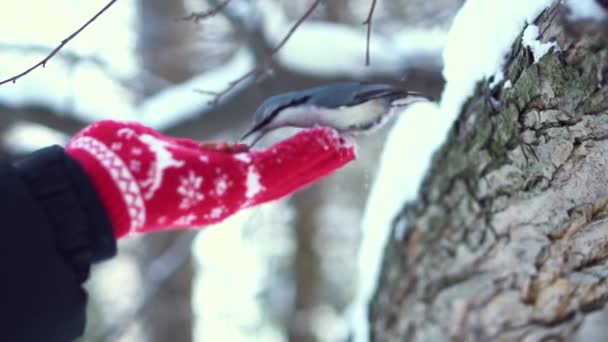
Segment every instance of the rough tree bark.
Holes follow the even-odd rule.
[[[372,338],[378,341],[442,341],[581,340],[580,333],[591,325],[606,324],[607,320],[588,319],[590,315],[601,310],[608,299],[608,114],[608,35],[605,27],[595,32],[575,32],[568,28],[562,7],[556,3],[537,19],[543,41],[557,41],[562,52],[548,54],[534,65],[530,51],[521,46],[521,38],[515,41],[505,68],[505,79],[512,82],[512,88],[490,90],[488,81],[479,82],[475,95],[466,103],[444,146],[436,155],[415,203],[406,204],[394,221],[394,227],[406,226],[406,234],[400,239],[391,239],[386,250],[381,279],[371,307]],[[604,341],[608,328],[602,328]]]

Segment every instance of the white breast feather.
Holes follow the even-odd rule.
[[[306,127],[311,127],[317,125],[333,127],[339,131],[347,131],[354,126],[362,126],[375,121],[381,116],[385,114],[385,110],[382,100],[375,100],[354,106],[347,106],[335,109],[329,109],[312,106],[304,107],[304,106],[285,109],[278,116],[271,124],[272,128],[285,126]]]

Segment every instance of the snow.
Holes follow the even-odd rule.
[[[369,196],[362,224],[363,238],[359,253],[359,273],[357,294],[349,313],[355,333],[356,341],[366,341],[369,330],[367,319],[367,308],[375,290],[380,272],[383,253],[390,234],[392,220],[405,201],[414,200],[420,183],[430,163],[430,156],[442,142],[452,122],[447,120],[437,104],[430,102],[417,102],[398,114],[398,119],[388,136],[380,161],[380,167]]]
[[[499,84],[504,80],[504,72],[501,70],[499,70],[493,77],[493,78],[490,84],[489,83],[489,88],[492,89]]]
[[[552,0],[518,0],[508,1],[468,0],[456,15],[451,29],[449,33],[443,55],[444,63],[443,75],[447,82],[441,101],[442,110],[449,120],[454,120],[457,116],[463,103],[473,92],[475,84],[480,80],[494,75],[502,70],[505,57],[510,50],[515,39],[521,32],[526,22],[530,23],[539,15],[541,11],[553,2]]]
[[[568,17],[569,20],[579,20],[590,19],[599,21],[607,19],[607,14],[606,10],[599,5],[596,0],[564,0],[564,3],[570,10]]]
[[[529,48],[532,53],[535,64],[545,55],[551,51],[551,49],[560,49],[555,42],[551,42],[543,43],[537,40],[539,36],[539,29],[537,25],[531,24],[526,27],[523,33],[522,38],[522,45],[527,48]]]
[[[549,0],[520,0],[508,1],[468,0],[459,11],[448,34],[443,56],[444,65],[443,74],[446,81],[440,104],[416,103],[401,113],[386,142],[381,158],[378,174],[370,193],[362,225],[363,236],[359,257],[359,278],[356,296],[348,311],[353,329],[353,340],[357,342],[368,341],[370,332],[368,317],[368,307],[377,286],[385,246],[390,236],[393,219],[405,202],[415,199],[420,184],[429,166],[434,152],[442,145],[449,130],[460,113],[462,105],[473,93],[476,83],[485,78],[503,79],[504,75],[502,71],[505,58],[514,42],[526,24],[531,22],[553,1]]]

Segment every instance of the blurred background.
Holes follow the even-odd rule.
[[[452,18],[464,0],[378,0],[371,25],[370,66],[365,66],[366,26],[362,24],[370,12],[371,0],[322,0],[279,51],[273,54],[273,50],[315,1],[263,0],[120,0],[42,67],[12,83],[0,86],[0,150],[15,160],[38,148],[53,144],[65,144],[71,135],[88,124],[101,119],[136,120],[168,134],[202,140],[236,140],[251,123],[253,112],[266,97],[281,92],[306,88],[340,80],[369,80],[401,85],[437,99],[442,90],[441,63],[442,46]],[[389,124],[375,134],[358,138],[359,159],[330,177],[288,198],[240,213],[221,224],[200,230],[159,233],[143,237],[131,237],[120,241],[118,257],[95,266],[87,286],[90,291],[89,319],[85,341],[347,341],[349,332],[344,313],[356,289],[357,261],[361,219]],[[62,41],[107,4],[107,0],[3,0],[0,12],[0,78],[5,79],[21,72],[43,59]],[[294,132],[283,129],[263,139],[259,146],[264,147]],[[223,10],[203,18],[191,15],[219,7]],[[232,84],[253,69],[251,76]]]

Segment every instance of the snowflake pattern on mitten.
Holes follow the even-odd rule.
[[[355,158],[355,146],[329,128],[314,128],[300,133],[263,151],[245,151],[242,145],[235,148],[222,142],[217,149],[208,143],[204,145],[192,140],[165,136],[147,127],[132,122],[102,121],[85,129],[75,136],[66,147],[66,151],[80,163],[92,180],[113,224],[116,236],[165,229],[207,225],[221,221],[238,210],[282,197],[332,172]]]

